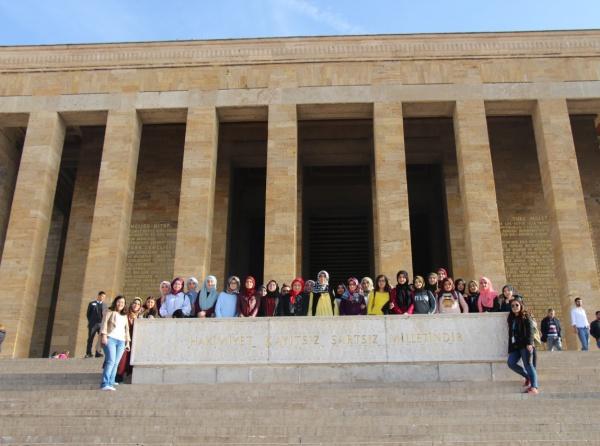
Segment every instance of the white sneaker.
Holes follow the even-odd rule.
[[[115,391],[116,389],[114,387],[110,386],[105,386],[101,388],[101,390],[106,391]]]
[[[119,383],[115,382],[112,387],[119,386]]]

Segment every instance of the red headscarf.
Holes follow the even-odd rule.
[[[299,277],[294,279],[291,283],[290,288],[291,286],[290,295],[290,303],[295,305],[296,297],[303,292],[305,283],[303,279]],[[297,293],[294,289],[294,283],[298,283],[302,286],[300,286],[300,291]]]

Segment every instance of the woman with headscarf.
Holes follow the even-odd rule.
[[[374,284],[372,279],[370,277],[364,276],[366,277],[363,277],[360,283],[360,287],[363,295],[368,306],[369,298],[374,288]]]
[[[430,272],[427,277],[427,281],[425,285],[425,289],[429,291],[435,296],[436,296],[440,289],[439,287],[438,276],[436,272]]]
[[[304,285],[304,289],[303,292],[307,294],[305,295],[310,295],[310,294],[313,290],[314,284],[315,286],[315,281],[313,280],[307,280]]]
[[[244,282],[244,285],[238,296],[238,315],[241,317],[257,317],[260,305],[260,296],[257,295],[256,285],[256,281],[253,276],[247,276]]]
[[[352,277],[347,280],[347,289],[342,296],[339,308],[339,313],[341,316],[350,315],[361,315],[366,314],[366,304],[364,296],[361,290],[359,282],[357,278]]]
[[[166,296],[170,294],[171,290],[171,283],[168,281],[162,281],[159,286],[160,296],[156,302],[157,309],[160,311],[160,309],[166,299]],[[160,318],[160,314],[159,312],[159,316]]]
[[[128,307],[127,316],[130,339],[133,339],[133,332],[135,320],[141,316],[142,310],[142,303],[140,297],[135,297]],[[122,383],[126,377],[131,375],[133,367],[130,363],[130,350],[125,350],[119,363],[115,379],[115,384]],[[131,346],[133,345],[131,341]]]
[[[413,301],[414,305],[414,314],[432,314],[437,312],[437,300],[431,291],[425,288],[425,282],[422,276],[415,276],[413,283],[414,283]]]
[[[413,314],[414,308],[413,295],[408,278],[408,271],[400,270],[397,274],[397,285],[390,291],[390,311],[395,314]]]
[[[339,315],[339,309],[335,302],[335,298],[329,289],[329,274],[323,270],[318,273],[316,282],[311,293],[310,292],[308,314],[310,316],[330,316]]]
[[[159,310],[161,317],[181,318],[189,316],[191,309],[188,298],[185,295],[183,291],[184,282],[183,278],[178,277],[173,280],[171,284],[171,292],[165,297],[164,301]]]
[[[215,307],[215,314],[217,318],[233,317],[237,317],[238,301],[238,296],[240,285],[240,279],[236,276],[230,276],[227,281],[226,289],[219,294],[217,300]]]
[[[186,282],[187,291],[185,294],[189,302],[191,310],[193,310],[196,303],[199,292],[199,284],[198,280],[194,277],[189,277]],[[190,310],[190,317],[195,317],[196,313]]]
[[[442,281],[442,288],[438,295],[438,309],[439,313],[444,314],[449,313],[460,314],[461,312],[465,313],[469,312],[468,306],[462,295],[455,290],[454,282],[451,278],[447,277]]]
[[[211,318],[215,316],[215,307],[219,294],[217,290],[217,278],[212,275],[208,275],[205,279],[201,288],[194,306],[194,312],[197,317],[202,318]]]
[[[376,277],[374,289],[367,300],[367,305],[368,307],[367,314],[372,315],[381,315],[389,313],[389,305],[391,288],[390,287],[388,278],[384,275],[380,275]]]
[[[479,283],[479,289],[478,312],[492,312],[493,310],[494,299],[498,296],[494,289],[491,281],[487,277],[481,276]]]
[[[470,280],[467,285],[467,293],[465,299],[469,309],[469,313],[475,313],[479,312],[479,286],[476,280]]]
[[[302,299],[303,292],[305,285],[305,283],[303,279],[299,277],[294,279],[291,284],[289,293],[285,293],[280,297],[277,312],[278,316],[290,316],[303,315],[301,314],[297,314],[297,310],[302,311],[299,300]]]
[[[266,286],[266,294],[262,297],[261,301],[260,310],[260,315],[264,317],[272,317],[277,315],[277,308],[280,297],[279,286],[275,280],[270,280]]]

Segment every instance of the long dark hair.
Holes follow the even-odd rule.
[[[124,304],[123,308],[120,312],[121,315],[127,315],[126,300],[124,296],[122,295],[117,295],[113,300],[109,308],[109,310],[113,311],[117,311],[116,308],[116,304],[119,299],[123,299],[124,300]]]
[[[530,316],[524,305],[522,301],[514,299],[511,303],[511,310],[508,315],[507,320],[510,324],[514,319],[519,319],[523,320],[529,318]],[[516,304],[514,303],[518,303],[520,306],[519,312],[515,315],[512,310],[512,305]]]
[[[374,287],[374,292],[379,291],[379,281],[382,277],[385,281],[384,292],[388,292],[388,294],[391,290],[390,283],[389,285],[389,280],[386,275],[381,274],[376,277]]]

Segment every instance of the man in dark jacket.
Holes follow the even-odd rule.
[[[87,310],[88,332],[88,336],[86,350],[86,358],[92,357],[92,345],[96,334],[100,339],[100,330],[103,317],[107,310],[107,304],[104,302],[106,295],[104,291],[100,291],[96,299],[89,303]],[[99,349],[100,342],[96,342],[95,357],[102,357],[103,355]]]
[[[590,325],[590,332],[591,336],[595,338],[597,343],[597,346],[600,350],[600,311],[596,311],[595,316],[596,314],[596,320],[592,321]]]
[[[556,350],[560,351],[562,350],[561,335],[561,330],[560,321],[555,317],[555,313],[554,309],[548,309],[547,316],[542,320],[541,325],[541,340],[546,343],[548,351],[553,351],[556,347]]]

